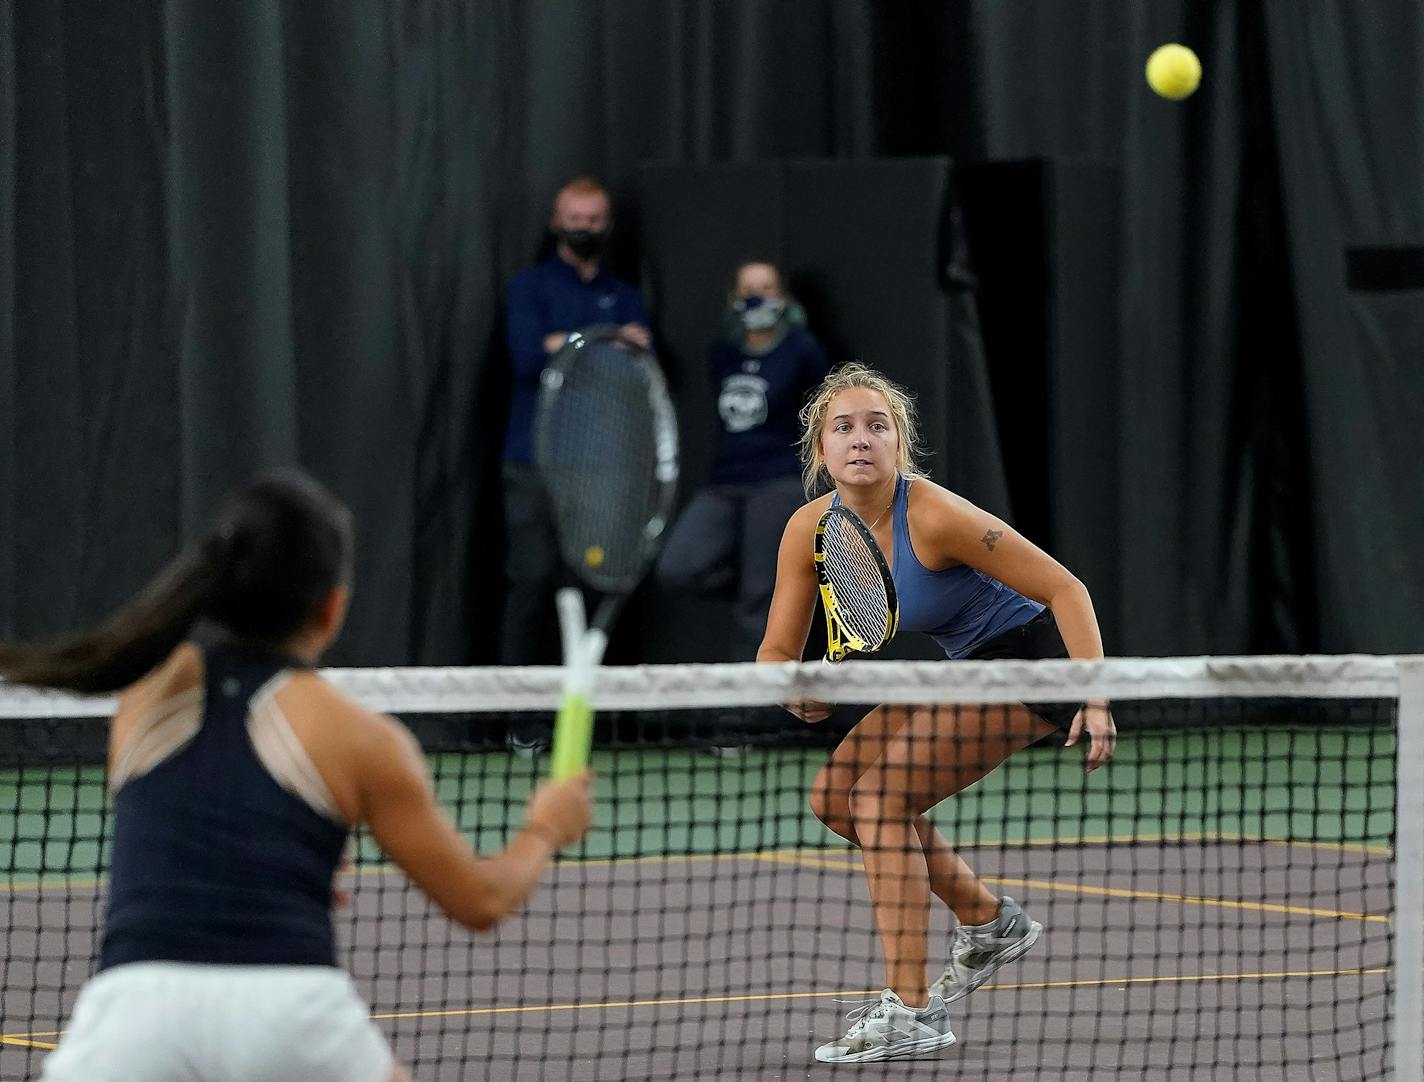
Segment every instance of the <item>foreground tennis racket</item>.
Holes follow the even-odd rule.
[[[534,457],[550,496],[562,560],[582,582],[602,595],[591,626],[587,624],[582,590],[568,586],[557,595],[565,668],[565,684],[554,732],[551,773],[556,780],[576,773],[587,765],[592,735],[591,683],[619,609],[641,580],[661,541],[674,500],[678,469],[677,419],[653,354],[611,329],[574,334],[543,371],[534,429]]]
[[[819,519],[814,540],[814,559],[827,626],[827,661],[839,662],[850,653],[868,654],[878,651],[894,636],[898,621],[898,603],[891,571],[874,537],[858,515],[839,504],[828,509]]]

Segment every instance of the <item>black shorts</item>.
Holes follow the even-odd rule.
[[[1027,622],[999,634],[979,645],[966,656],[964,660],[1009,659],[1032,660],[1061,658],[1066,659],[1069,655],[1051,610],[1045,607],[1042,612]],[[1069,732],[1075,716],[1082,707],[1083,703],[1025,703],[1028,710],[1065,733]]]
[[[1069,657],[1051,610],[1045,608],[1041,613],[1025,623],[1001,633],[976,647],[964,660],[1010,659],[1032,660]],[[1071,731],[1072,723],[1083,703],[1024,703],[1029,711],[1065,734]],[[870,705],[847,705],[836,707],[823,726],[844,734],[876,708]]]

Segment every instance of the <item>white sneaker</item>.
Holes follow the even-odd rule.
[[[506,747],[520,757],[527,760],[536,760],[550,749],[551,739],[549,735],[534,730],[526,731],[513,729],[506,734]]]
[[[919,1010],[908,1008],[893,991],[887,989],[881,993],[880,999],[863,1005],[846,1016],[854,1023],[843,1037],[817,1047],[815,1054],[817,1061],[831,1063],[867,1062],[899,1058],[913,1058],[933,1055],[957,1041],[950,1027],[948,1011],[941,997],[932,995],[928,1006]]]
[[[1012,898],[1005,896],[1000,899],[998,916],[992,925],[982,930],[971,931],[961,926],[956,929],[948,963],[941,977],[930,986],[931,995],[940,995],[946,1004],[959,1000],[982,985],[1003,965],[1017,959],[1027,952],[1042,934],[1042,925],[1031,919]]]

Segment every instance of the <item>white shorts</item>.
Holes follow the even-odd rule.
[[[333,1082],[390,1082],[394,1057],[345,971],[320,966],[225,966],[158,962],[122,965],[98,974],[82,989],[57,1050],[44,1060],[41,1082]]]

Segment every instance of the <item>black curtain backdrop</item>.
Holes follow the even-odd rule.
[[[496,463],[502,427],[499,291],[536,254],[552,191],[575,171],[604,176],[621,202],[616,263],[639,274],[639,166],[942,155],[964,164],[1029,159],[1106,166],[1116,177],[1116,336],[1116,414],[1083,432],[1115,477],[1060,470],[1082,493],[1054,491],[1054,505],[1116,497],[1103,590],[1115,599],[1110,653],[1424,650],[1424,341],[1418,249],[1424,245],[1424,14],[1414,0],[1269,0],[1235,3],[1008,0],[312,0],[16,2],[0,6],[0,636],[46,636],[113,607],[202,526],[223,494],[261,466],[300,461],[352,503],[360,528],[356,606],[335,663],[438,663],[489,660],[499,599]],[[1149,49],[1169,39],[1192,44],[1206,66],[1202,90],[1185,104],[1156,100],[1141,79]]]

